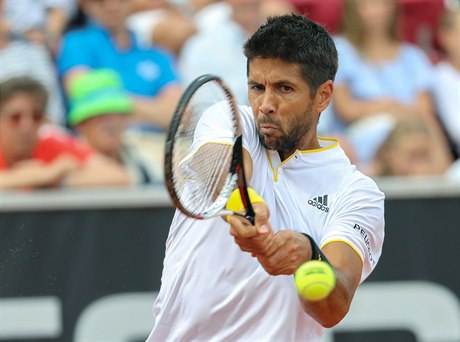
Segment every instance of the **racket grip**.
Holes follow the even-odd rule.
[[[233,191],[226,205],[226,209],[236,213],[238,213],[246,209],[246,208],[241,197],[240,189],[238,188]],[[256,191],[251,188],[247,188],[247,190],[250,201],[251,204],[260,203],[265,203],[262,197],[259,196]],[[255,215],[253,210],[250,212],[246,212],[243,216],[249,221],[253,224],[255,223]],[[227,221],[229,221],[229,216],[227,216]]]

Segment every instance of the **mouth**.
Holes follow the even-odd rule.
[[[264,135],[271,135],[278,131],[279,131],[279,129],[276,125],[270,124],[262,124],[259,129],[260,133]]]

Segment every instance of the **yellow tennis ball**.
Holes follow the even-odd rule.
[[[309,301],[319,301],[327,297],[334,288],[336,281],[335,273],[330,265],[323,261],[314,260],[303,263],[294,273],[296,288],[301,297]]]
[[[239,189],[235,189],[232,193],[226,205],[226,209],[235,212],[239,212],[243,210],[244,208]],[[247,188],[251,204],[258,203],[265,203],[265,202],[256,192],[256,191],[251,188]],[[228,223],[231,216],[227,215],[226,219]]]

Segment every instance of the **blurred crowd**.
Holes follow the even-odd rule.
[[[208,72],[219,75],[227,82],[241,104],[247,104],[246,61],[242,52],[242,43],[269,16],[299,12],[324,25],[335,37],[339,54],[339,70],[336,78],[333,102],[321,115],[319,129],[321,135],[338,137],[353,163],[371,177],[392,176],[424,176],[443,175],[460,179],[460,0],[96,0],[0,0],[0,190],[92,186],[129,186],[163,183],[164,134],[182,91],[197,76]]]

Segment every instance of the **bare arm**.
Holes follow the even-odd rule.
[[[336,286],[329,296],[323,300],[316,302],[302,300],[303,307],[306,312],[322,325],[329,328],[340,322],[345,316],[349,310],[354,294],[359,284],[363,265],[362,261],[356,252],[348,245],[342,242],[332,242],[321,249],[326,256],[334,269],[336,276]]]
[[[45,164],[39,161],[33,160],[29,160],[19,163],[12,168],[7,170],[0,171],[0,190],[17,189],[34,188],[51,187],[59,185],[69,172],[77,168],[77,164],[74,158],[66,155],[57,158],[53,163]]]
[[[66,177],[65,185],[73,187],[98,186],[126,186],[132,184],[133,182],[128,173],[123,167],[103,156],[99,155],[95,155],[82,167],[75,170]]]
[[[58,7],[54,7],[49,9],[46,23],[45,32],[45,39],[46,43],[53,54],[57,53],[59,43],[66,25],[68,21],[68,13],[63,9]]]
[[[253,205],[256,212],[256,221],[254,226],[240,217],[234,216],[230,219],[231,228],[230,232],[242,251],[248,252],[255,256],[267,272],[272,275],[292,275],[301,264],[311,259],[312,253],[311,245],[308,239],[298,232],[283,230],[275,234],[268,219],[269,215],[267,204],[260,203]],[[360,280],[363,262],[351,247],[341,242],[333,242],[324,247],[323,252],[328,258],[336,273],[337,279],[335,288],[328,297],[321,301],[317,302],[302,301],[304,310],[324,327],[332,327],[342,320],[348,311],[354,294]]]
[[[172,116],[182,93],[182,87],[176,84],[172,84],[165,87],[159,94],[154,97],[133,97],[134,101],[134,112],[132,118],[133,121],[149,123],[162,128],[166,128],[169,126]]]
[[[68,155],[63,155],[48,165],[41,162],[32,160],[23,162],[11,169],[0,172],[0,190],[14,189],[35,188],[66,186],[72,187],[95,186],[120,186],[133,184],[127,171],[120,166],[104,157],[99,155],[94,155],[84,166],[79,166],[74,158]]]
[[[338,116],[345,122],[351,123],[368,116],[385,113],[396,116],[415,115],[423,117],[433,116],[434,112],[433,105],[429,94],[425,92],[421,92],[414,103],[410,105],[390,99],[363,100],[354,98],[350,92],[349,88],[345,85],[336,85],[334,93],[334,108]]]

